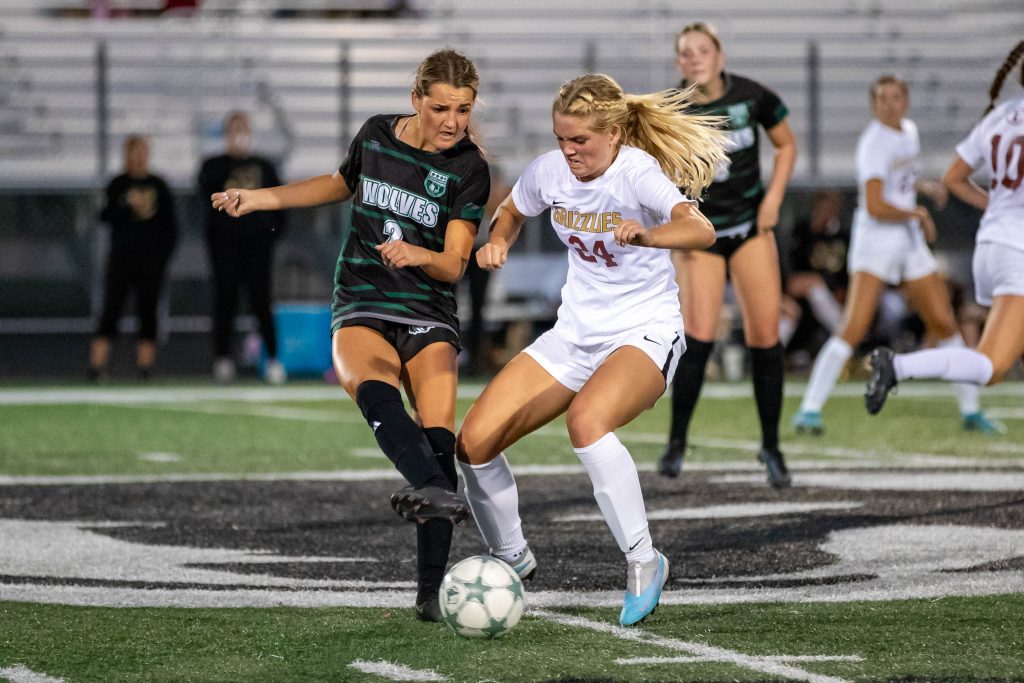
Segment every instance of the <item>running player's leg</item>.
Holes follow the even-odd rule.
[[[937,341],[937,349],[965,349],[966,346],[957,326],[946,286],[941,277],[934,271],[923,277],[908,281],[904,285],[908,300],[921,317],[929,336]],[[964,428],[995,434],[1006,432],[1005,428],[999,423],[990,419],[981,411],[978,384],[960,382],[954,384],[958,405]]]
[[[866,335],[870,327],[879,300],[886,288],[886,283],[876,275],[865,271],[852,272],[842,321],[836,331],[825,344],[817,356],[799,411],[793,421],[800,428],[800,420],[809,415],[817,417],[820,432],[820,413],[853,351]]]
[[[781,280],[778,254],[774,232],[765,232],[748,239],[729,259],[730,277],[734,286],[743,321],[745,341],[751,353],[753,386],[762,435],[762,445],[757,457],[767,467],[769,483],[777,489],[790,486],[790,480],[779,445],[778,426],[782,405],[784,378],[784,351],[778,340],[778,324],[781,305]]]
[[[397,350],[377,331],[365,326],[340,327],[334,334],[332,347],[335,370],[344,389],[356,402],[370,426],[381,449],[414,489],[425,491],[436,499],[420,513],[406,517],[417,521],[434,516],[461,521],[469,511],[454,495],[454,488],[444,473],[423,430],[408,414],[399,391],[401,363]]]
[[[1024,296],[1005,295],[995,297],[977,350],[948,348],[942,349],[930,349],[907,354],[899,354],[892,357],[893,370],[896,382],[911,379],[938,379],[954,382],[967,382],[977,385],[990,385],[1000,382],[1009,370],[1024,354],[1024,327],[1021,323],[1024,318]]]
[[[625,625],[636,623],[646,617],[657,605],[662,587],[667,580],[668,563],[654,547],[649,530],[642,490],[634,461],[614,432],[654,405],[665,389],[665,376],[650,355],[635,346],[623,346],[609,355],[582,388],[568,409],[566,419],[567,429],[577,455],[587,470],[599,508],[628,564],[626,597],[620,620]],[[620,387],[629,385],[630,392],[623,393]],[[666,347],[671,343],[671,338],[663,340]]]
[[[677,282],[680,288],[680,298],[686,333],[686,351],[679,362],[678,368],[672,381],[671,418],[669,442],[659,462],[659,471],[663,476],[675,477],[679,475],[687,446],[689,425],[704,381],[707,363],[712,351],[723,302],[726,282],[726,262],[723,256],[706,252],[688,251],[673,253]]]
[[[520,353],[502,369],[486,388],[467,413],[457,439],[458,464],[463,474],[465,493],[480,531],[492,554],[509,563],[523,577],[531,576],[536,564],[529,550],[521,528],[517,487],[503,450],[523,437],[565,412],[575,393],[559,382],[527,353]]]
[[[403,378],[406,389],[434,455],[452,491],[456,491],[458,481],[454,463],[455,441],[454,429],[457,380],[457,358],[455,346],[447,342],[435,342],[423,348],[405,364]],[[437,597],[449,556],[453,533],[453,523],[447,519],[430,519],[416,525],[417,541],[417,586],[416,609],[418,619],[437,622],[441,618]]]

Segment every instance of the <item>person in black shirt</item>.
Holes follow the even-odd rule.
[[[332,310],[333,360],[340,383],[359,406],[382,450],[410,484],[391,495],[391,504],[401,517],[417,523],[418,577],[417,618],[428,621],[441,620],[437,596],[448,557],[454,523],[462,523],[470,512],[465,500],[456,495],[454,424],[459,340],[454,285],[464,273],[489,193],[489,168],[468,127],[480,83],[475,66],[467,57],[447,48],[429,55],[418,67],[411,98],[414,114],[376,115],[367,120],[350,145],[347,158],[336,173],[259,191],[232,187],[211,196],[213,210],[240,217],[254,212],[353,200],[351,225],[344,235],[336,269]],[[403,384],[418,419],[414,420],[405,409],[399,389]]]
[[[112,179],[105,190],[105,205],[99,217],[111,227],[110,246],[106,269],[103,307],[96,334],[90,345],[88,377],[96,382],[106,379],[112,343],[118,332],[118,322],[124,302],[131,290],[135,290],[139,326],[137,348],[137,376],[142,380],[150,378],[156,358],[157,308],[166,268],[176,242],[176,225],[171,194],[164,180],[149,172],[149,144],[145,137],[131,134],[124,142],[125,172]]]
[[[687,334],[685,352],[673,381],[671,432],[668,445],[658,465],[661,475],[678,477],[686,450],[689,423],[703,383],[707,361],[712,351],[727,279],[734,285],[743,321],[745,342],[751,351],[754,391],[763,436],[758,458],[767,467],[769,483],[779,489],[790,485],[790,478],[778,442],[778,425],[782,402],[784,358],[778,335],[781,289],[779,257],[774,232],[785,189],[796,160],[796,140],[786,120],[788,110],[776,94],[753,80],[725,71],[722,46],[714,28],[703,22],[685,26],[676,37],[677,64],[684,78],[679,88],[696,87],[691,113],[723,116],[723,126],[733,143],[727,158],[702,200],[701,210],[716,228],[716,244],[705,251],[677,252],[676,267]],[[763,128],[775,150],[773,173],[767,187],[762,185],[759,158],[759,127]]]
[[[277,359],[276,331],[271,308],[272,298],[272,267],[274,245],[282,229],[282,214],[261,214],[234,220],[215,210],[207,209],[205,220],[205,230],[213,278],[214,298],[214,379],[219,383],[230,383],[235,378],[235,366],[232,356],[234,323],[239,301],[239,290],[244,282],[268,357],[263,376],[271,384],[282,384],[286,379],[285,369]],[[205,197],[230,187],[253,189],[280,185],[280,180],[274,165],[266,159],[250,152],[251,126],[248,114],[232,111],[225,120],[226,153],[206,160],[202,165],[198,179],[201,196]]]
[[[788,269],[785,279],[785,291],[797,304],[798,310],[808,310],[814,327],[831,334],[842,317],[842,302],[848,282],[847,260],[848,232],[844,230],[840,220],[841,192],[833,189],[817,191],[813,196],[809,215],[795,224],[791,236]],[[783,342],[785,346],[796,331],[795,323]]]

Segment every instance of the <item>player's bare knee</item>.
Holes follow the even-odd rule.
[[[491,443],[493,439],[493,434],[487,434],[485,430],[479,427],[475,421],[470,420],[465,423],[457,435],[456,444],[456,456],[462,462],[474,465],[484,464],[494,458],[497,453],[492,453]]]
[[[594,416],[592,412],[585,409],[575,409],[571,405],[566,415],[566,426],[573,448],[582,448],[590,445],[612,430],[604,421]]]

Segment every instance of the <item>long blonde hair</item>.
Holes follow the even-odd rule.
[[[626,94],[614,79],[604,74],[586,74],[561,86],[552,106],[553,113],[583,118],[592,118],[591,129],[601,134],[619,128],[622,133],[621,143],[643,149],[656,159],[665,174],[691,197],[700,197],[703,191],[713,181],[717,165],[726,157],[727,138],[717,127],[722,121],[721,117],[690,115],[681,112],[691,101],[692,88],[684,91],[670,90],[647,94]]]

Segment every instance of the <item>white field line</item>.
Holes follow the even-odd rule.
[[[250,481],[402,481],[401,475],[394,469],[369,469],[363,470],[302,471],[286,472],[231,472],[159,473],[108,475],[0,475],[0,486],[45,485],[84,485]],[[797,461],[789,463],[789,471],[834,473],[840,469],[868,472],[878,470],[884,474],[894,469],[918,471],[923,470],[959,469],[966,467],[1013,471],[1020,469],[1020,463],[1006,460],[979,460],[965,463],[959,461],[935,463],[858,461],[845,462],[829,461]],[[712,473],[755,473],[735,481],[745,483],[763,481],[763,466],[753,462],[725,462],[721,463],[687,463],[686,471]],[[525,465],[512,467],[516,476],[584,475],[585,471],[582,465]],[[637,470],[641,472],[655,472],[654,463],[637,463]]]
[[[816,674],[767,657],[753,656],[697,642],[690,642],[655,635],[639,629],[629,629],[611,624],[545,610],[530,610],[531,615],[549,620],[566,626],[584,628],[611,635],[620,639],[647,644],[700,657],[709,661],[724,663],[775,676],[812,683],[845,683],[844,679]]]
[[[401,475],[394,469],[369,469],[363,470],[300,471],[288,472],[232,472],[158,473],[111,475],[0,475],[0,486],[41,485],[82,485],[251,481],[402,481]],[[837,470],[853,470],[859,472],[878,471],[885,476],[894,469],[917,471],[962,469],[966,466],[978,469],[1003,470],[1013,473],[1020,469],[1020,463],[1006,460],[978,460],[965,463],[958,460],[949,462],[807,461],[796,461],[788,464],[791,472],[836,474]],[[763,482],[763,466],[753,462],[724,462],[720,463],[686,463],[687,471],[731,475],[736,483]],[[516,476],[585,475],[583,465],[525,465],[512,467]],[[637,470],[641,472],[655,472],[654,463],[637,463]],[[735,473],[753,473],[745,478]]]
[[[807,503],[765,503],[720,505],[690,508],[651,510],[646,514],[649,521],[721,519],[731,518],[762,517],[770,515],[802,514],[810,512],[829,510],[847,510],[862,507],[862,502],[809,502]],[[600,513],[586,513],[556,516],[552,521],[564,523],[605,521]]]
[[[138,459],[143,461],[163,463],[179,462],[183,460],[183,458],[180,454],[161,452],[147,452],[137,455]]]
[[[131,387],[97,388],[67,387],[10,389],[0,390],[0,405],[28,405],[102,403],[174,403],[204,401],[274,402],[329,400],[351,401],[340,387],[310,385],[278,387],[220,387],[199,385],[194,387]],[[929,399],[952,396],[950,384],[938,382],[906,382],[900,386],[899,398]],[[753,397],[750,381],[736,383],[709,383],[704,385],[701,398],[711,400]],[[1024,382],[1005,382],[982,390],[982,398],[989,397],[1024,397]],[[865,386],[857,381],[837,385],[832,396],[861,396]],[[483,389],[483,384],[467,382],[459,385],[458,398],[469,399],[476,398]],[[785,396],[801,397],[807,384],[800,382],[786,382]]]
[[[718,660],[707,657],[692,656],[694,657],[640,657],[615,659],[615,663],[621,665],[650,665],[679,664],[713,662]],[[777,662],[861,662],[865,659],[858,655],[839,655],[835,656],[821,655],[810,655],[798,656],[765,656],[765,660]]]
[[[371,675],[375,675],[395,681],[446,681],[448,678],[431,670],[416,670],[403,665],[384,661],[370,662],[356,659],[347,666]]]
[[[8,680],[11,683],[65,683],[65,679],[61,678],[55,678],[41,673],[35,672],[18,663],[12,666],[4,668],[0,668],[0,678]]]

